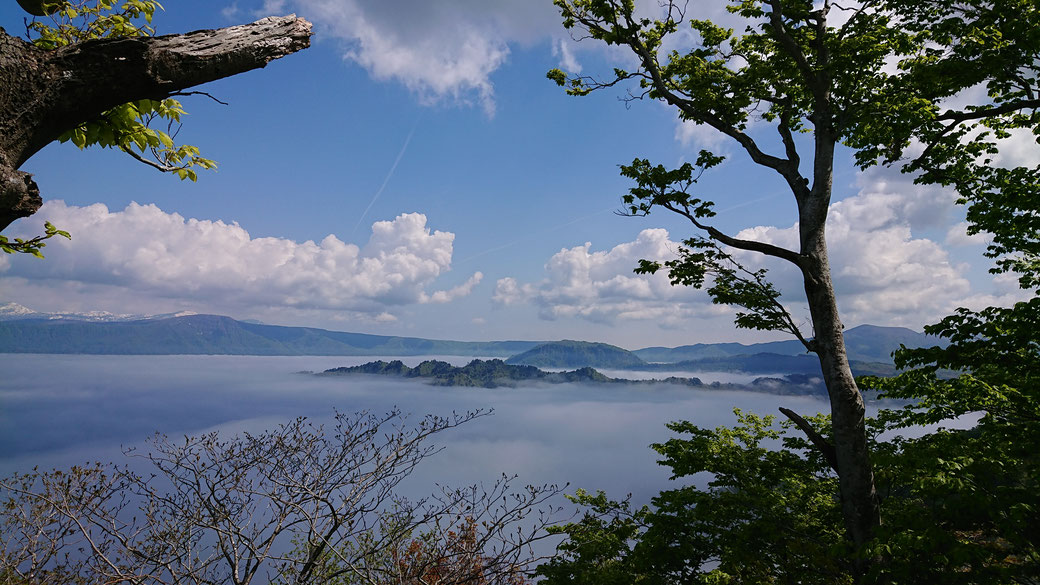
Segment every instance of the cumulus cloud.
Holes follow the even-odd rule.
[[[887,223],[877,221],[891,212],[890,202],[881,197],[873,198],[868,196],[835,203],[832,207],[828,224],[828,252],[834,284],[845,319],[850,325],[867,322],[878,324],[914,324],[948,312],[952,304],[970,292],[970,283],[952,262],[947,251],[935,242],[924,238],[913,238],[909,225],[895,221]],[[738,237],[777,244],[797,250],[798,226],[785,227],[763,226],[743,230]],[[795,271],[783,268],[773,271],[772,276],[789,298],[802,299],[800,277]],[[761,259],[751,256],[743,256],[747,261],[761,264]]]
[[[495,110],[493,74],[506,64],[513,47],[547,43],[563,68],[570,73],[579,73],[583,69],[577,57],[577,51],[605,51],[611,59],[629,66],[634,58],[630,51],[607,47],[598,42],[576,43],[562,26],[559,11],[549,2],[526,0],[394,0],[290,0],[289,4],[314,20],[320,31],[345,43],[344,58],[365,68],[376,79],[399,82],[412,90],[426,103],[450,102],[479,104],[490,116]],[[636,0],[639,16],[659,17],[663,9],[656,0]],[[721,18],[723,23],[733,19],[722,6],[702,7],[699,17]],[[685,43],[691,33],[684,27],[676,42]]]
[[[648,229],[641,232],[635,241],[620,244],[607,251],[593,251],[590,243],[568,249],[563,249],[552,257],[545,266],[547,277],[538,283],[521,283],[511,276],[498,280],[492,300],[501,305],[532,303],[539,307],[539,317],[547,320],[574,317],[600,323],[611,323],[628,320],[653,320],[664,326],[674,325],[693,316],[712,316],[725,313],[726,309],[711,305],[703,292],[687,288],[671,286],[664,272],[653,275],[636,275],[632,271],[640,259],[673,259],[678,246],[664,229]]]
[[[829,261],[842,313],[848,327],[863,323],[919,327],[963,306],[973,308],[1013,302],[1022,298],[1011,280],[991,282],[992,291],[979,290],[987,284],[969,281],[970,264],[952,256],[946,246],[980,243],[965,235],[963,223],[949,227],[954,220],[954,194],[941,189],[916,185],[906,176],[883,169],[861,174],[857,194],[832,204],[828,220]],[[656,320],[674,324],[687,319],[719,316],[725,309],[711,306],[705,294],[669,284],[663,273],[651,277],[634,275],[631,271],[640,258],[663,260],[674,258],[677,246],[663,229],[644,230],[635,241],[621,244],[608,251],[593,251],[590,244],[560,251],[545,264],[546,279],[535,283],[522,283],[511,277],[498,280],[493,299],[501,305],[532,303],[543,319],[575,317],[604,322],[632,319]],[[790,265],[755,254],[739,252],[736,256],[748,266],[770,268],[770,278],[784,294],[783,300],[798,322],[807,319],[801,275]],[[799,247],[798,224],[787,226],[753,226],[737,233],[740,238],[771,243],[795,250]],[[916,235],[920,232],[946,234],[945,242]],[[982,261],[976,250],[967,251],[970,258]]]
[[[491,75],[507,61],[512,44],[533,42],[562,32],[555,10],[550,3],[510,0],[491,2],[471,0],[403,0],[392,2],[376,0],[295,0],[301,9],[315,18],[320,28],[346,43],[344,57],[364,67],[375,79],[399,81],[428,103],[446,100],[465,103],[476,102],[490,114],[494,113],[494,91]]]
[[[476,273],[466,283],[452,289],[428,292],[427,288],[451,267],[454,233],[429,229],[424,214],[403,214],[391,221],[375,221],[369,241],[360,247],[329,235],[319,242],[297,242],[281,238],[254,238],[238,223],[191,219],[148,205],[130,204],[125,210],[112,212],[101,203],[84,207],[67,206],[61,201],[50,201],[23,228],[30,232],[46,219],[73,233],[74,242],[56,243],[48,248],[45,262],[7,262],[0,266],[0,274],[7,279],[75,286],[82,290],[119,289],[134,296],[150,296],[191,301],[200,305],[237,306],[244,310],[279,307],[303,310],[344,311],[382,321],[394,320],[393,310],[414,303],[443,303],[470,294],[483,275]]]
[[[1025,166],[1032,167],[1040,164],[1040,139],[1028,129],[1012,129],[1007,138],[997,140],[996,143],[999,150],[998,154],[992,157],[992,164],[1007,167]]]
[[[675,140],[685,147],[689,147],[698,149],[717,150],[725,146],[729,146],[731,139],[710,126],[677,119],[674,136]]]
[[[945,239],[945,243],[950,246],[980,246],[988,244],[992,239],[991,235],[985,232],[968,235],[969,222],[964,221],[951,226],[948,230]]]
[[[422,293],[419,299],[419,303],[447,303],[470,294],[476,285],[480,283],[483,277],[482,273],[478,271],[471,276],[466,282],[449,290],[437,291],[430,295]]]
[[[979,295],[965,275],[969,265],[955,260],[945,246],[958,246],[978,242],[966,236],[964,222],[949,228],[955,212],[955,194],[939,188],[914,185],[911,178],[889,169],[873,169],[859,176],[859,193],[831,205],[827,226],[829,256],[836,292],[847,325],[866,323],[917,327],[948,313],[958,306],[977,305],[984,297],[998,300],[991,295]],[[798,250],[798,228],[796,224],[788,227],[758,226],[740,231],[739,237],[776,244]],[[776,262],[764,264],[776,268],[771,275],[784,291],[803,305],[800,275]],[[914,234],[937,230],[946,235],[943,243]],[[757,265],[764,265],[759,257],[745,254],[744,259]]]

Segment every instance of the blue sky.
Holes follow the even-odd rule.
[[[160,34],[250,22],[264,15],[296,13],[315,23],[311,48],[254,71],[202,87],[229,106],[198,97],[183,100],[190,114],[178,140],[198,146],[221,166],[192,184],[154,172],[118,152],[51,145],[27,163],[48,202],[40,214],[12,225],[11,234],[33,233],[46,218],[73,233],[73,242],[50,245],[44,262],[28,257],[0,257],[0,303],[15,302],[39,311],[104,311],[141,314],[193,311],[282,324],[364,332],[473,340],[574,338],[610,342],[629,348],[727,340],[749,341],[776,337],[733,329],[731,310],[710,305],[704,293],[670,287],[664,277],[638,277],[630,272],[640,257],[666,258],[692,231],[680,219],[658,212],[645,219],[614,215],[628,184],[616,167],[638,156],[675,166],[708,146],[731,157],[703,178],[702,193],[717,202],[719,229],[775,242],[791,241],[795,204],[780,182],[705,129],[681,126],[672,110],[653,102],[622,103],[622,91],[570,98],[544,77],[553,66],[591,74],[625,61],[623,54],[569,38],[549,0],[267,0],[180,0],[155,17]],[[1008,303],[1020,296],[1012,281],[988,276],[981,238],[967,238],[951,193],[917,187],[893,169],[854,170],[844,152],[837,168],[829,241],[846,326],[868,323],[919,328],[958,307]],[[774,275],[795,315],[804,315],[797,274],[779,269]],[[1019,140],[1008,146],[1009,162],[1039,161],[1035,143]],[[15,2],[0,7],[0,25],[13,35],[24,28]],[[719,18],[721,2],[697,8]],[[768,146],[774,131],[764,127],[759,134]]]

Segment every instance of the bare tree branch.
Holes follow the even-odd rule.
[[[830,467],[838,474],[838,465],[835,447],[821,435],[802,417],[793,411],[784,407],[780,407],[779,411],[789,418],[793,422],[797,425],[824,457]]]
[[[417,582],[439,574],[438,584],[459,583],[518,585],[535,560],[529,545],[546,536],[545,530],[555,519],[551,500],[562,491],[558,486],[531,486],[515,492],[506,476],[489,488],[444,489],[427,499],[412,503],[398,497],[395,488],[421,461],[440,450],[427,441],[433,435],[487,414],[480,411],[425,419],[410,427],[396,410],[384,416],[338,415],[335,428],[327,431],[300,418],[269,432],[223,440],[213,433],[176,442],[158,435],[149,454],[129,453],[151,464],[153,473],[141,475],[119,466],[28,474],[0,480],[0,575],[32,575],[41,581],[74,581],[81,576],[93,581],[153,584],[229,582],[244,585],[263,578],[296,583],[323,583],[336,574],[364,576],[361,582],[386,583],[377,576],[406,569],[404,582]]]

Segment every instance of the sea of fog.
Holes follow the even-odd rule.
[[[474,409],[493,409],[495,413],[433,437],[435,443],[445,448],[418,468],[403,488],[411,498],[432,492],[435,484],[459,486],[496,480],[502,473],[517,474],[522,484],[569,483],[568,493],[577,488],[602,489],[619,498],[630,492],[640,504],[672,483],[648,446],[671,437],[664,424],[681,418],[708,427],[734,423],[733,407],[774,415],[781,405],[807,415],[828,409],[825,402],[817,398],[666,386],[616,388],[607,386],[553,385],[491,389],[431,387],[421,381],[370,377],[319,377],[300,373],[363,363],[375,357],[131,356],[37,355],[0,354],[0,475],[100,461],[120,461],[124,447],[148,448],[145,439],[157,432],[176,437],[216,430],[221,433],[258,432],[300,416],[327,423],[335,412],[373,411],[379,414],[397,406],[417,420],[427,413],[442,415]],[[685,373],[705,381],[736,381],[732,374]],[[412,366],[433,356],[397,358]],[[439,357],[461,366],[472,358]]]

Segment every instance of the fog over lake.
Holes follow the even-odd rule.
[[[372,377],[317,377],[296,372],[362,364],[377,357],[113,356],[0,354],[0,475],[88,462],[122,460],[121,447],[140,446],[155,431],[175,436],[218,430],[222,433],[259,432],[302,415],[326,423],[336,410],[384,412],[396,406],[417,420],[424,415],[493,408],[495,413],[434,437],[444,450],[422,464],[404,487],[413,497],[431,492],[434,483],[456,485],[494,481],[503,473],[518,474],[520,483],[570,483],[569,493],[578,488],[603,489],[616,498],[631,492],[637,502],[644,502],[669,484],[667,469],[659,466],[649,444],[670,438],[665,422],[684,419],[709,427],[734,423],[733,407],[774,415],[781,404],[808,416],[828,408],[821,399],[670,386],[628,387],[553,385],[490,389],[432,387],[419,380]],[[711,381],[735,381],[733,374],[685,373],[679,375]],[[440,357],[458,366],[469,362],[469,357]],[[412,367],[430,356],[418,356],[400,359]]]

